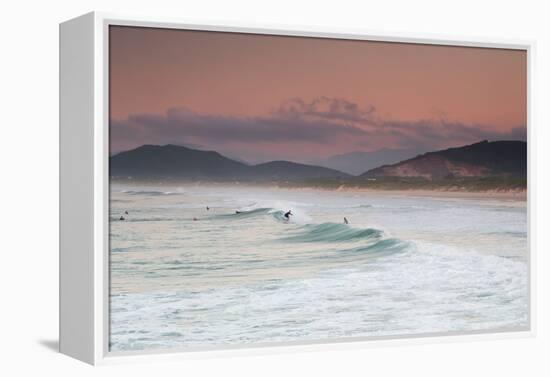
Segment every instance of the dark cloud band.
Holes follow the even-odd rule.
[[[229,144],[257,143],[280,144],[287,150],[293,146],[303,148],[304,143],[327,145],[335,143],[347,143],[350,147],[350,151],[362,148],[376,149],[389,146],[401,148],[436,149],[444,146],[465,144],[483,139],[496,140],[526,140],[526,126],[519,126],[507,132],[498,131],[491,127],[474,124],[467,124],[440,119],[433,119],[410,121],[398,121],[378,118],[375,107],[369,106],[363,109],[357,104],[341,99],[320,97],[309,101],[294,99],[285,102],[267,117],[237,117],[202,114],[183,108],[171,108],[164,114],[134,114],[123,120],[112,119],[110,127],[111,151],[118,151],[146,144],[193,143],[214,148]]]

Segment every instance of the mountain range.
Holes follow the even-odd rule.
[[[135,149],[117,154],[110,158],[110,173],[111,177],[186,179],[221,180],[292,180],[312,178],[343,177],[349,177],[348,174],[328,168],[285,161],[274,161],[255,165],[251,165],[230,159],[214,151],[204,151],[176,145],[144,145]]]
[[[385,158],[396,156],[394,152],[383,151],[373,157],[373,161],[364,164],[364,169],[350,165],[344,170],[363,173],[355,175],[332,168],[286,161],[274,161],[255,165],[251,165],[225,157],[217,152],[198,150],[183,146],[171,145],[144,145],[132,150],[119,153],[110,158],[110,175],[114,178],[155,179],[211,180],[224,181],[228,180],[259,181],[292,181],[316,178],[366,179],[390,177],[422,177],[430,180],[466,177],[527,177],[527,143],[522,141],[497,141],[491,142],[485,141],[466,146],[425,153],[396,163],[371,168],[376,161],[376,157]],[[362,160],[367,155],[359,154],[356,160]]]
[[[449,178],[478,177],[511,177],[524,178],[527,174],[527,143],[522,141],[498,141],[490,142],[485,140],[475,144],[422,154],[411,159],[369,170],[361,175],[361,177],[421,177],[432,180]]]

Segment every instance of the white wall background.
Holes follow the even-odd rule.
[[[194,1],[178,0],[125,0],[37,1],[20,0],[2,3],[1,42],[0,160],[2,168],[0,190],[1,247],[0,372],[2,376],[52,374],[73,376],[102,375],[164,376],[168,375],[243,376],[337,375],[508,376],[550,376],[549,281],[548,236],[548,204],[549,180],[547,175],[549,159],[548,137],[550,96],[550,11],[545,1],[501,1],[383,0],[375,1],[267,0]],[[189,19],[266,22],[271,23],[356,28],[378,31],[429,33],[456,36],[537,39],[534,125],[537,129],[534,141],[537,151],[533,184],[537,187],[536,245],[538,254],[538,336],[534,339],[507,340],[391,347],[359,350],[306,353],[93,368],[56,353],[52,349],[57,346],[58,318],[58,23],[91,10],[177,17]]]

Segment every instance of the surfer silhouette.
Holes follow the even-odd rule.
[[[207,206],[206,209],[208,212],[210,208]]]
[[[288,221],[290,217],[290,216],[294,214],[291,213],[291,210],[290,210],[284,214],[284,216]]]
[[[240,214],[242,212],[240,211],[235,211],[236,214]]]
[[[346,217],[344,217],[344,223],[347,224],[348,224],[348,221]]]
[[[125,211],[125,214],[128,215],[128,211]]]
[[[119,220],[122,221],[126,220],[125,219],[122,215]]]

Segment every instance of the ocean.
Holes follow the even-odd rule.
[[[283,342],[304,342],[374,337],[523,329],[528,326],[528,254],[526,201],[510,199],[430,197],[368,192],[299,190],[229,185],[138,186],[112,183],[110,193],[110,351],[212,348],[231,345],[245,346]],[[293,211],[289,221],[282,215],[289,210]]]

